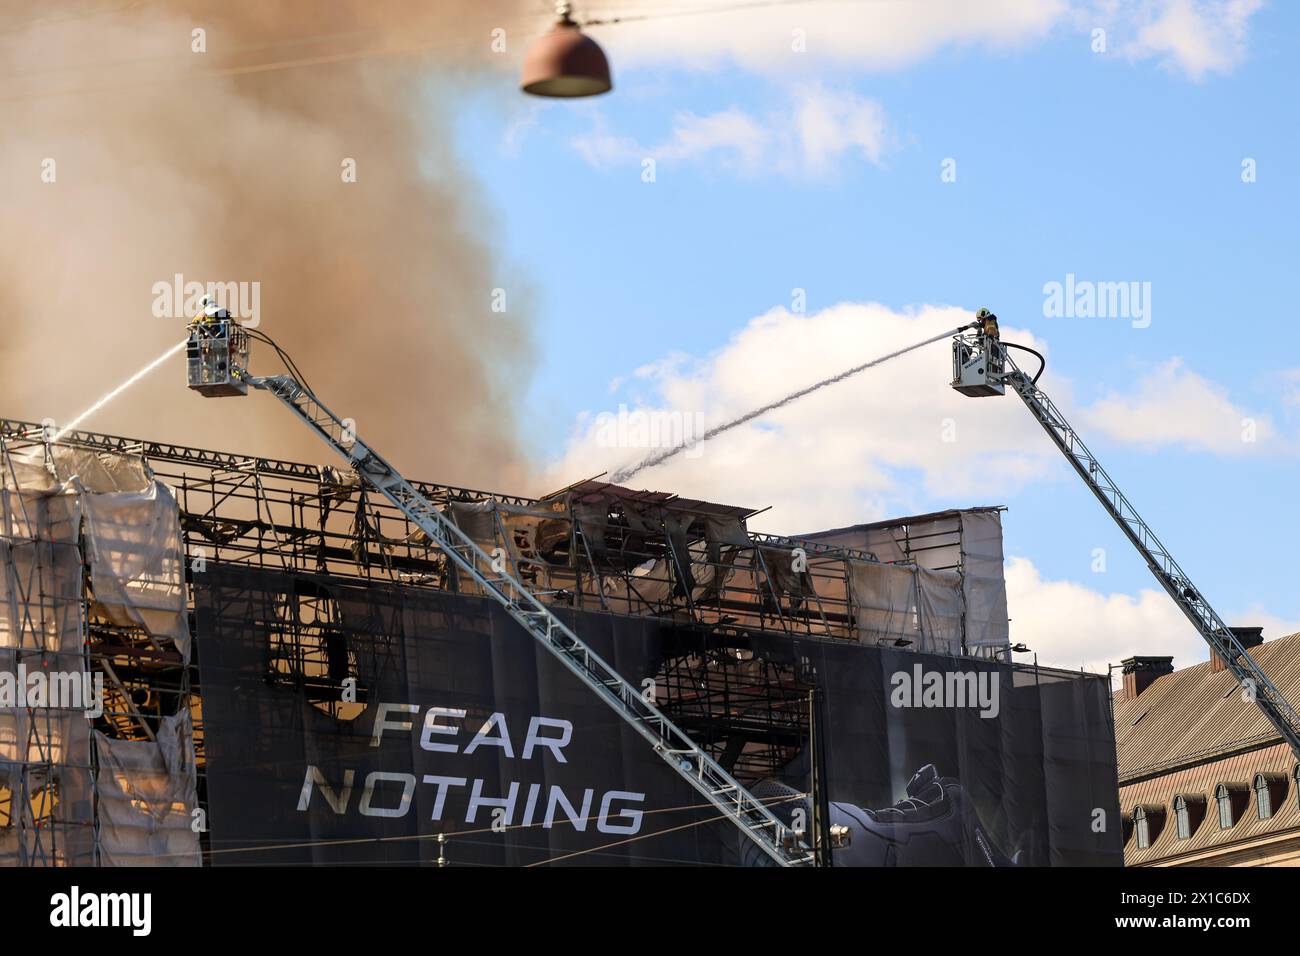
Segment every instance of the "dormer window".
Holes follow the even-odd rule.
[[[1147,849],[1150,845],[1150,833],[1149,824],[1145,810],[1140,806],[1134,810],[1134,821],[1137,845],[1137,849]]]
[[[1255,798],[1258,819],[1263,820],[1270,819],[1281,806],[1286,794],[1287,782],[1285,775],[1277,773],[1256,773],[1252,785]]]
[[[1162,806],[1154,805],[1140,805],[1135,807],[1132,816],[1137,849],[1148,849],[1160,834],[1166,812]]]
[[[1229,791],[1225,785],[1221,784],[1216,789],[1215,797],[1218,808],[1220,829],[1230,829],[1234,822]]]
[[[1263,820],[1268,819],[1273,815],[1273,809],[1268,784],[1263,774],[1256,774],[1253,787],[1256,801],[1258,819]]]
[[[1231,829],[1239,819],[1249,800],[1250,789],[1244,783],[1221,783],[1216,786],[1214,793],[1218,811],[1220,829]]]
[[[1189,839],[1204,819],[1206,811],[1206,801],[1204,793],[1176,793],[1173,802],[1175,815],[1176,837],[1179,840]]]

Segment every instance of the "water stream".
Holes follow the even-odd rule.
[[[109,404],[185,347],[189,339],[183,339],[167,350],[102,397],[57,431],[50,440],[57,441],[69,432],[75,429],[85,420]]]
[[[844,371],[761,406],[707,431],[697,439],[655,452],[634,465],[625,467],[615,472],[610,480],[615,483],[624,482],[643,470],[658,464],[699,443],[714,437],[764,414],[784,406],[797,399],[844,380],[863,371],[931,343],[951,336],[961,331],[961,327],[942,333]]]

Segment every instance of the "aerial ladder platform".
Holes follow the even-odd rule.
[[[1142,557],[1159,583],[1239,682],[1246,700],[1251,698],[1300,760],[1300,717],[1180,566],[1091,452],[1055,404],[1037,384],[1047,362],[1035,350],[1001,340],[997,317],[982,309],[975,320],[953,339],[953,389],[972,397],[1003,395],[1008,386],[1015,392]],[[1032,377],[1019,369],[1007,349],[1016,349],[1035,355],[1043,365]]]
[[[249,387],[269,392],[341,456],[370,487],[384,496],[435,543],[450,562],[495,601],[526,631],[646,741],[655,754],[780,866],[814,865],[815,855],[805,842],[677,726],[637,688],[619,674],[551,611],[538,597],[508,571],[494,569],[493,559],[448,517],[437,508],[376,451],[357,438],[347,423],[323,404],[302,381],[292,361],[268,337],[246,329],[225,315],[197,321],[190,326],[187,347],[187,385],[207,397],[246,395]],[[293,374],[254,377],[247,370],[251,337],[272,346]]]

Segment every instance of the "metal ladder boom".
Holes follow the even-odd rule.
[[[358,474],[399,509],[437,545],[452,562],[504,608],[527,631],[653,747],[654,752],[780,866],[812,865],[813,854],[800,839],[787,840],[784,825],[756,798],[587,645],[507,570],[490,570],[493,559],[376,452],[355,438],[350,428],[291,375],[244,377],[248,384],[273,394],[353,466]]]
[[[1149,569],[1214,652],[1218,654],[1300,760],[1300,717],[1184,572],[1087,447],[1049,397],[1011,359],[1004,344],[992,342],[1004,359],[1006,372],[1000,378],[1013,389],[1148,564]]]

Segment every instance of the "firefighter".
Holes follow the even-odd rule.
[[[999,339],[998,317],[989,310],[985,308],[980,308],[977,313],[976,318],[980,332],[991,339]]]
[[[220,306],[213,296],[205,294],[195,319],[196,324],[212,325],[231,317],[228,310]]]

